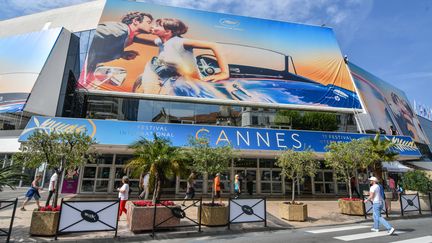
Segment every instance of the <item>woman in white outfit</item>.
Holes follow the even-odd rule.
[[[159,47],[159,54],[146,64],[144,72],[134,85],[134,92],[142,92],[148,94],[155,94],[211,98],[220,97],[223,95],[207,82],[214,82],[227,79],[229,78],[229,73],[228,66],[215,43],[195,40],[184,38],[181,36],[187,32],[188,28],[181,20],[170,18],[163,18],[155,21],[155,25],[152,26],[151,33],[159,37],[153,41],[155,45]],[[193,54],[193,49],[208,49],[213,52],[221,72],[213,75],[202,77],[196,63],[196,59]]]

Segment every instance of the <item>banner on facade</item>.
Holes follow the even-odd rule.
[[[391,135],[400,135],[409,136],[418,142],[428,144],[428,139],[425,134],[424,130],[416,116],[414,110],[411,106],[409,101],[404,92],[396,87],[384,81],[356,65],[351,63],[349,63],[350,70],[363,101],[365,110],[367,111],[371,118],[374,128]]]
[[[61,32],[62,28],[56,28],[47,30],[0,38],[0,113],[7,112],[15,112],[22,111],[31,91],[43,68]]]
[[[266,198],[250,198],[246,199],[234,198],[230,198],[229,203],[229,224],[240,223],[264,222],[266,226]]]
[[[84,232],[107,231],[115,231],[115,236],[117,235],[119,200],[91,201],[62,201],[61,206],[60,217],[57,234],[68,233]]]
[[[80,86],[90,92],[115,93],[129,94],[136,97],[156,97],[160,99],[181,100],[191,100],[233,104],[260,104],[315,109],[338,110],[362,109],[361,105],[350,75],[332,29],[330,28],[239,16],[157,5],[149,3],[132,1],[108,0],[95,33],[79,82]]]
[[[59,132],[85,132],[90,136],[94,138],[99,145],[119,145],[128,146],[140,139],[144,138],[152,140],[155,134],[160,137],[170,140],[173,145],[179,147],[183,147],[188,146],[190,136],[196,138],[203,137],[208,138],[211,146],[216,146],[231,145],[234,149],[249,150],[278,150],[293,149],[297,151],[303,151],[307,149],[311,149],[318,153],[322,153],[326,152],[326,146],[332,142],[348,142],[354,139],[369,138],[375,137],[375,134],[367,134],[290,130],[235,127],[200,125],[172,124],[166,123],[137,122],[84,119],[49,117],[34,116],[30,120],[18,140],[20,142],[26,141],[31,134],[36,130],[48,132],[55,130]],[[396,145],[391,148],[401,156],[418,158],[420,153],[414,142],[410,137],[404,136],[395,136],[383,135],[381,139],[387,139],[392,141]]]

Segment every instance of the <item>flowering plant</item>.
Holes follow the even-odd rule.
[[[341,198],[338,200],[349,201],[362,201],[362,199],[358,198]]]
[[[155,206],[155,204],[151,203],[153,202],[149,200],[140,200],[138,201],[132,201],[132,202],[135,206],[144,207],[150,207]],[[172,201],[161,201],[158,203],[157,204],[156,202],[156,206],[175,206],[174,202]]]
[[[41,207],[36,211],[49,211],[47,212],[51,211],[55,212],[60,211],[61,207],[60,206],[54,207],[51,206],[51,205],[47,205],[49,206]]]
[[[220,207],[224,206],[223,202],[222,204],[218,203],[202,203],[203,206],[216,207]]]

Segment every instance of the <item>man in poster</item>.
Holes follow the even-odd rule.
[[[135,36],[141,33],[150,33],[151,25],[153,18],[151,14],[140,12],[132,12],[123,16],[121,22],[108,22],[100,23],[97,28],[88,54],[85,73],[86,84],[88,80],[93,80],[93,74],[98,64],[121,58],[128,60],[134,59],[139,54],[134,51],[125,51],[124,49],[133,43]]]

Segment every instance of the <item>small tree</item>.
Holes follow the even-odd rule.
[[[126,168],[130,168],[133,169],[132,173],[136,175],[141,175],[146,172],[150,172],[150,176],[149,187],[153,189],[153,195],[152,202],[155,203],[160,199],[162,181],[168,178],[178,175],[184,167],[183,164],[184,157],[180,149],[172,146],[169,140],[164,138],[159,137],[154,134],[153,140],[150,140],[143,138],[130,146],[130,148],[134,149],[133,158],[127,163]]]
[[[281,173],[287,178],[292,180],[292,194],[291,203],[295,204],[295,184],[304,181],[304,176],[314,177],[319,167],[319,163],[316,159],[314,153],[309,149],[305,151],[299,152],[295,151],[291,149],[286,149],[278,158],[276,164],[277,166],[281,167],[282,171]]]
[[[394,161],[399,153],[393,151],[392,149],[394,145],[394,143],[390,140],[386,139],[382,139],[380,134],[376,134],[375,138],[370,138],[371,146],[372,151],[369,154],[364,156],[372,159],[373,161],[371,164],[372,169],[374,176],[378,178],[381,182],[382,180],[382,175],[383,171],[382,162]]]
[[[334,169],[338,178],[343,180],[346,184],[349,192],[349,197],[352,198],[352,190],[350,180],[356,176],[357,169],[364,169],[368,167],[373,161],[369,156],[365,156],[371,153],[371,142],[368,140],[363,139],[359,140],[353,140],[349,142],[333,142],[326,146],[327,151],[325,155],[325,164],[329,167]]]
[[[46,163],[48,168],[58,168],[58,178],[52,206],[56,208],[58,199],[59,189],[61,181],[61,176],[64,170],[71,169],[84,165],[89,160],[93,160],[93,152],[90,150],[91,146],[95,144],[95,140],[83,132],[63,133],[56,132],[55,130],[48,133],[37,129],[34,133],[29,136],[27,141],[22,144],[21,152],[14,154],[14,161],[18,162],[23,165],[29,168],[37,168]]]
[[[214,175],[218,173],[221,173],[227,170],[234,155],[232,147],[226,145],[218,147],[210,147],[209,141],[207,137],[197,138],[199,139],[191,138],[189,140],[189,144],[190,148],[187,152],[192,161],[192,165],[194,170],[200,173],[210,175]],[[212,185],[212,204],[214,204],[214,188]]]

